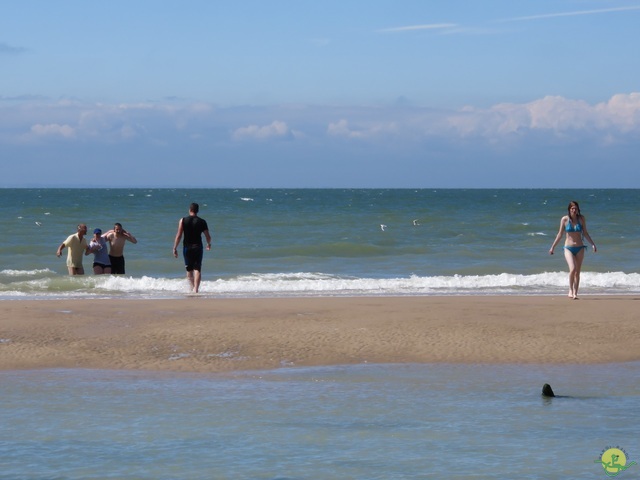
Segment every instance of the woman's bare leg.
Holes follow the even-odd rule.
[[[585,252],[584,247],[575,257],[575,262],[574,285],[574,299],[578,299],[578,291],[580,283],[580,277],[581,269],[584,258]]]
[[[575,282],[576,276],[576,258],[570,250],[565,248],[564,251],[565,258],[569,268],[569,291],[568,296],[571,298],[576,298],[577,294]]]

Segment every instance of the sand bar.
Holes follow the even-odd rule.
[[[278,368],[282,366],[307,366],[370,363],[576,363],[580,364],[640,361],[640,299],[636,296],[586,296],[576,301],[565,297],[509,296],[468,296],[430,297],[279,298],[246,299],[187,298],[174,300],[64,300],[2,301],[0,317],[0,369],[81,368],[155,370],[205,372]]]

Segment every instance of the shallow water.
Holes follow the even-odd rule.
[[[0,479],[66,480],[85,479],[346,479],[483,478],[606,478],[601,466],[595,463],[610,444],[624,448],[630,461],[640,457],[640,363],[587,366],[391,365],[365,365],[313,368],[297,368],[218,375],[78,370],[0,372],[2,399],[0,445]],[[540,394],[543,383],[550,383],[559,397],[545,400]],[[619,478],[638,478],[640,467],[632,467]]]

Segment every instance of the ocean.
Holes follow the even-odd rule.
[[[602,365],[389,365],[371,364],[216,374],[68,369],[0,372],[0,480],[86,480],[263,479],[267,480],[520,478],[525,479],[640,477],[640,440],[640,362]],[[567,270],[560,246],[552,257],[547,253],[570,200],[578,200],[599,251],[586,253],[580,295],[639,295],[640,286],[637,214],[640,206],[640,190],[473,190],[117,189],[3,189],[0,204],[0,302],[62,298],[182,298],[188,289],[181,260],[171,256],[178,220],[197,201],[213,235],[213,249],[204,256],[202,295],[209,297],[251,297],[393,295],[567,295]],[[106,230],[118,221],[139,240],[125,247],[126,276],[93,276],[90,257],[85,257],[86,276],[71,278],[55,249],[82,222]],[[612,448],[625,452],[628,471],[605,471],[600,462]],[[551,384],[558,398],[545,398],[540,395],[543,383]],[[0,331],[0,349],[8,340]]]
[[[578,200],[599,252],[588,251],[583,266],[581,294],[635,294],[640,292],[640,251],[637,247],[640,226],[636,220],[640,204],[640,190],[575,190],[349,189],[0,189],[0,217],[3,227],[0,231],[0,299],[93,297],[178,298],[188,291],[181,259],[175,259],[171,251],[179,218],[187,214],[189,202],[200,203],[200,215],[207,220],[213,237],[213,249],[204,256],[202,295],[214,297],[345,295],[557,295],[568,290],[567,269],[560,244],[553,256],[547,254],[570,200]],[[85,278],[69,278],[65,263],[66,253],[57,259],[56,248],[81,223],[107,230],[118,221],[139,240],[125,247],[126,276],[92,276],[92,256],[85,257]]]
[[[477,365],[366,365],[285,369],[215,375],[109,371],[69,370],[0,372],[3,407],[0,411],[0,480],[68,480],[107,479],[129,480],[228,479],[304,480],[473,479],[504,478],[525,479],[608,478],[599,460],[612,446],[625,452],[629,469],[618,474],[620,479],[640,477],[640,466],[630,464],[640,458],[640,396],[637,363],[587,366]],[[558,397],[544,398],[540,394],[543,383],[550,383]]]

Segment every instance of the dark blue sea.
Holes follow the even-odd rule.
[[[1,189],[0,194],[0,259],[0,299],[55,297],[177,297],[188,291],[181,259],[173,258],[172,247],[179,218],[187,214],[189,202],[197,201],[213,235],[213,249],[204,256],[202,295],[215,297],[296,296],[325,295],[459,295],[524,294],[547,295],[566,294],[568,279],[561,244],[553,256],[547,254],[570,200],[579,201],[590,232],[599,249],[595,254],[589,249],[583,267],[581,294],[634,294],[640,292],[640,251],[637,247],[640,229],[637,219],[640,208],[640,190],[465,190],[403,189],[397,190],[283,189],[237,190],[213,189]],[[81,223],[107,230],[117,221],[139,241],[125,247],[126,276],[68,278],[64,257],[56,258],[56,247]],[[92,256],[85,257],[85,269],[91,274]]]

